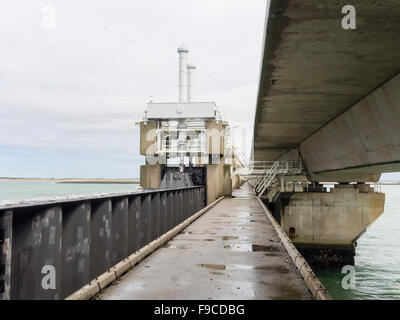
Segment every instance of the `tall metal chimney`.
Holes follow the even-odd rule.
[[[187,88],[188,82],[188,72],[187,68],[188,56],[189,50],[184,46],[180,46],[177,51],[179,54],[179,102],[187,102],[188,98],[188,92]]]
[[[188,76],[188,102],[193,102],[195,98],[195,78],[194,80],[195,75],[195,71],[196,67],[192,64],[188,64],[187,66]]]

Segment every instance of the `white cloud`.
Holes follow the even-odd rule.
[[[265,0],[242,1],[236,0],[145,0],[139,1],[117,0],[47,0],[3,0],[0,4],[0,42],[2,46],[0,62],[0,146],[31,147],[40,150],[67,150],[71,152],[111,150],[115,153],[130,155],[139,153],[138,131],[133,124],[135,113],[143,111],[149,96],[158,101],[175,101],[178,94],[178,60],[176,49],[183,42],[191,49],[191,57],[197,66],[196,92],[198,100],[214,100],[225,112],[230,113],[232,122],[248,129],[253,126],[265,9]],[[56,8],[56,29],[44,30],[42,26],[42,7],[49,4]]]

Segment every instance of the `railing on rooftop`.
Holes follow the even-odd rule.
[[[177,141],[173,140],[171,141],[167,141],[163,140],[161,144],[160,148],[157,149],[157,153],[162,154],[175,154],[184,153],[203,154],[207,154],[206,142],[205,141],[197,140],[192,140],[188,141],[181,145]]]

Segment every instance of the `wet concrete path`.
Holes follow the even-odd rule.
[[[98,299],[165,299],[313,299],[271,224],[263,212],[250,187],[246,184],[234,192],[234,197],[224,199],[165,245],[154,252],[102,293]]]

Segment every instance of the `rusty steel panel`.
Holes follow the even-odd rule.
[[[206,206],[206,199],[205,192],[202,190],[197,190],[198,195],[199,193],[198,206],[198,210],[200,210],[204,207]]]
[[[181,191],[182,195],[181,210],[181,221],[184,221],[186,219],[187,213],[187,194],[184,189]]]
[[[140,239],[140,247],[144,247],[146,245],[151,242],[151,203],[151,195],[145,195],[141,197],[141,206],[142,210],[141,215]]]
[[[128,255],[133,253],[140,249],[140,236],[141,228],[140,230],[141,224],[141,196],[136,196],[129,199],[128,224]]]
[[[112,265],[114,265],[126,258],[128,255],[128,197],[123,199],[113,200],[112,205],[112,248],[111,261]]]
[[[173,225],[175,226],[179,224],[179,209],[180,205],[179,200],[179,192],[177,191],[172,191],[173,197]]]
[[[190,217],[193,213],[193,194],[192,190],[189,190],[187,191],[188,195],[188,217]]]
[[[188,189],[189,197],[189,216],[193,215],[195,213],[194,206],[194,191],[195,190],[191,189],[189,191]]]
[[[182,192],[183,196],[183,200],[182,217],[182,221],[183,221],[188,218],[188,190],[183,190]]]
[[[151,195],[151,241],[155,240],[156,239],[160,236],[160,195],[159,193],[155,193]]]
[[[170,230],[176,226],[174,219],[174,192],[172,191],[168,192],[167,193],[167,205],[168,209],[167,222],[167,230]]]
[[[13,221],[12,256],[11,267],[11,282],[10,299],[32,299],[49,300],[61,298],[61,282],[62,266],[61,262],[62,232],[62,210],[60,206],[50,207],[46,207],[41,206],[32,208],[24,208],[20,210],[14,210]],[[55,288],[53,289],[43,285],[42,281],[47,274],[41,273],[46,271],[46,265],[55,269]]]
[[[168,216],[169,212],[168,211],[168,207],[167,202],[168,196],[167,192],[162,192],[160,195],[160,236],[168,231]]]
[[[12,227],[13,213],[10,209],[6,211],[0,212],[0,300],[9,300],[10,298],[11,271],[12,243]]]
[[[62,233],[62,283],[61,298],[67,297],[90,281],[90,255],[89,248],[91,233],[91,204],[88,200],[82,203],[63,206]]]
[[[199,212],[197,211],[201,210],[200,204],[201,200],[201,198],[199,197],[201,197],[200,193],[198,189],[195,189],[194,192],[194,212]]]
[[[183,192],[184,191],[180,190],[178,192],[178,204],[179,202],[178,214],[179,220],[178,218],[178,223],[181,223],[183,221],[183,217],[184,213],[183,214],[184,206]]]
[[[90,253],[90,278],[91,280],[103,273],[111,267],[111,262],[112,240],[111,234],[112,220],[112,208],[111,199],[101,200],[92,201],[91,206],[91,230]]]
[[[201,208],[205,207],[207,204],[207,198],[205,189],[200,189],[201,199],[201,205],[200,203]]]
[[[175,212],[176,218],[176,225],[178,225],[181,221],[181,201],[182,195],[181,191],[176,191],[175,198],[175,206],[176,214]]]

